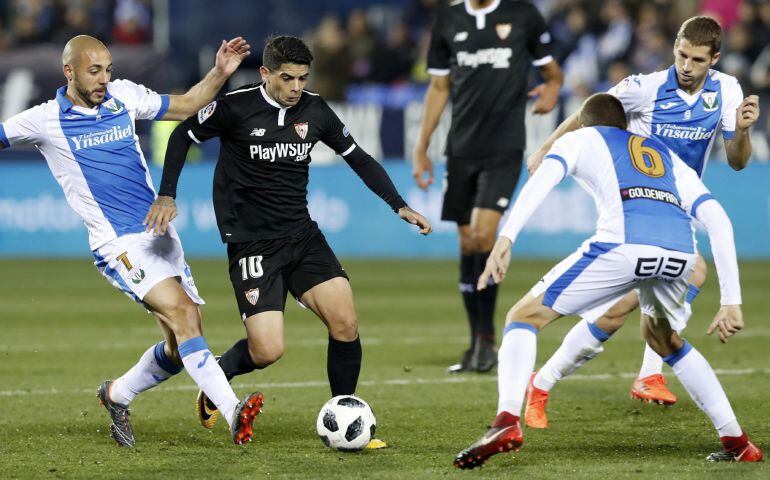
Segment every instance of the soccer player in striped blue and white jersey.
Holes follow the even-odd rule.
[[[648,74],[628,77],[608,91],[622,102],[628,119],[628,129],[636,134],[657,139],[673,151],[699,176],[703,175],[711,150],[718,135],[722,136],[728,162],[737,171],[747,166],[751,152],[749,132],[759,115],[758,97],[751,95],[745,98],[736,78],[711,69],[719,61],[722,32],[720,25],[713,18],[701,16],[686,20],[679,30],[674,46],[675,63],[669,69]],[[632,292],[614,306],[605,305],[586,313],[565,338],[561,346],[533,377],[529,390],[525,417],[527,425],[533,428],[546,428],[548,423],[545,409],[550,391],[557,381],[572,373],[602,350],[602,340],[590,332],[593,325],[610,336],[639,305],[637,293]],[[648,345],[645,349],[641,369],[631,389],[631,396],[647,402],[669,405],[676,403],[676,396],[667,389],[662,373],[663,359]],[[528,167],[531,173],[555,140],[578,127],[577,112],[563,122],[539,150],[528,159]],[[688,306],[694,300],[706,278],[706,263],[699,255],[687,294]]]
[[[111,284],[154,314],[166,339],[148,348],[133,367],[116,380],[103,382],[98,389],[98,397],[109,413],[111,435],[120,446],[134,447],[135,439],[129,416],[129,405],[136,395],[155,386],[184,369],[217,406],[228,421],[234,442],[239,444],[249,440],[252,432],[251,422],[261,409],[262,393],[256,392],[239,401],[211,353],[202,334],[199,306],[204,303],[198,294],[177,233],[173,228],[161,236],[145,227],[145,216],[156,195],[135,131],[135,120],[183,120],[211,101],[227,79],[250,53],[248,43],[240,37],[222,43],[216,55],[216,66],[196,85],[183,95],[163,95],[127,80],[112,80],[112,58],[106,46],[94,37],[83,35],[71,38],[63,50],[62,63],[67,85],[58,89],[54,99],[13,116],[0,123],[0,148],[31,144],[39,149],[64,192],[67,202],[85,223],[96,267]]]
[[[519,448],[524,443],[519,419],[536,357],[537,332],[561,316],[580,315],[637,290],[642,313],[642,332],[649,345],[672,367],[676,376],[716,428],[724,450],[708,455],[711,461],[761,462],[764,453],[747,439],[716,376],[706,359],[679,334],[690,315],[684,297],[697,259],[692,218],[697,218],[708,230],[720,282],[721,306],[709,330],[716,330],[723,341],[743,329],[738,268],[731,222],[722,208],[695,173],[662,142],[626,131],[627,122],[622,105],[615,97],[602,92],[587,99],[578,115],[581,128],[556,140],[537,171],[522,189],[477,284],[483,289],[491,277],[497,284],[503,280],[510,262],[510,250],[523,226],[550,191],[569,174],[593,196],[598,211],[597,230],[577,251],[558,264],[508,311],[498,362],[498,407],[495,419],[485,435],[455,457],[454,466],[465,469],[478,467],[493,455]],[[609,336],[593,324],[588,324],[594,334],[604,339]]]

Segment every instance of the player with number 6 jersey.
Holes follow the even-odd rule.
[[[743,328],[738,267],[730,220],[695,172],[661,142],[629,133],[621,101],[608,94],[596,94],[585,101],[579,115],[580,129],[566,134],[554,143],[539,168],[523,188],[496,243],[477,286],[483,289],[491,278],[496,283],[503,281],[510,262],[510,249],[524,225],[550,191],[569,174],[594,198],[598,214],[596,233],[577,250],[547,273],[508,313],[499,355],[498,380],[499,397],[497,415],[486,435],[456,456],[454,465],[459,468],[475,468],[497,453],[518,449],[524,443],[519,418],[536,357],[537,332],[561,316],[580,315],[601,305],[611,305],[633,289],[638,291],[642,314],[642,333],[649,344],[671,366],[684,387],[716,427],[724,450],[710,455],[709,460],[761,461],[762,453],[744,433],[721,386],[707,360],[679,334],[688,315],[685,300],[688,279],[694,268],[696,256],[692,218],[696,218],[708,229],[720,283],[722,305],[711,328],[720,327],[723,341]],[[594,325],[591,333],[605,340],[610,336]]]
[[[713,69],[720,57],[722,30],[718,22],[710,17],[700,16],[689,19],[682,24],[674,44],[674,64],[666,70],[625,78],[607,92],[622,102],[628,121],[628,129],[635,134],[655,138],[673,151],[701,177],[704,173],[710,153],[718,136],[722,137],[728,164],[737,171],[747,166],[752,151],[749,132],[759,116],[759,99],[752,94],[745,98],[736,78]],[[533,428],[547,428],[546,406],[551,390],[558,381],[571,374],[602,351],[601,340],[588,334],[592,326],[611,333],[620,328],[628,317],[639,305],[636,293],[632,292],[608,309],[604,306],[586,313],[581,321],[575,325],[559,348],[534,376],[530,386],[525,417],[527,425]],[[637,378],[631,388],[631,397],[650,403],[673,405],[678,399],[667,387],[662,371],[664,361],[648,344],[644,350],[643,361]],[[538,151],[527,160],[530,173],[537,167],[539,161],[555,140],[565,133],[578,128],[576,112],[563,122]],[[688,310],[706,279],[708,265],[699,255],[686,295]]]

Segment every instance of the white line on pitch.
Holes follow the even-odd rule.
[[[496,375],[463,375],[461,376],[450,376],[439,378],[412,378],[377,380],[365,380],[358,383],[362,386],[400,386],[461,383],[482,383],[496,381]],[[91,394],[95,392],[95,388],[61,390],[54,388],[49,389],[9,390],[0,390],[0,397],[14,397],[52,395],[70,395]],[[243,383],[233,384],[233,388],[252,388],[256,386],[263,390],[280,389],[328,387],[328,381],[306,381],[302,382]],[[601,381],[622,378],[635,378],[638,374],[634,372],[625,372],[621,373],[593,374],[576,374],[564,379],[570,381]],[[747,368],[745,369],[718,369],[714,372],[720,376],[740,376],[758,374],[770,374],[770,369],[761,369]],[[150,392],[177,391],[193,391],[198,390],[197,385],[185,385],[163,386]]]

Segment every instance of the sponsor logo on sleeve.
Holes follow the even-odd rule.
[[[345,126],[344,125],[342,132],[342,133],[345,138],[349,137],[350,133],[347,127]]]
[[[203,123],[212,116],[216,108],[217,103],[218,102],[214,101],[204,107],[198,112],[197,116],[199,124]]]

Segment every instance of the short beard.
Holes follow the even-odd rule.
[[[81,88],[75,83],[75,89],[78,95],[84,102],[89,108],[93,108],[99,105],[101,102],[94,103],[91,99],[92,94],[93,96],[93,91],[89,91]]]

